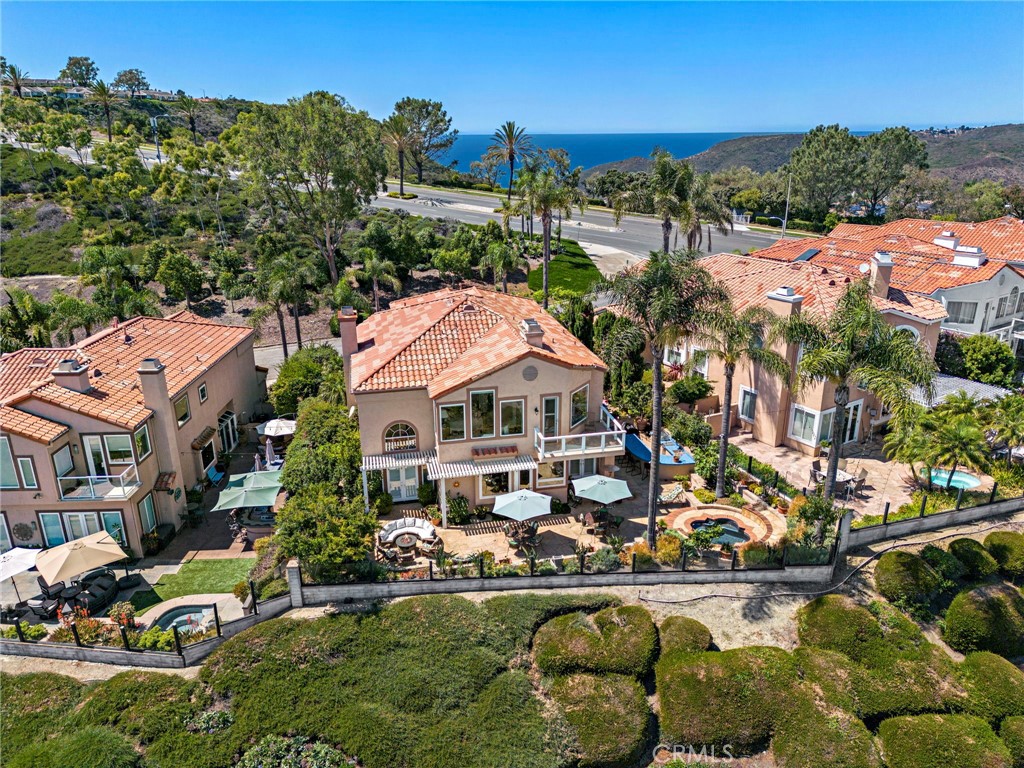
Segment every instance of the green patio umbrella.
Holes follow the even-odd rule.
[[[242,489],[251,490],[274,487],[281,488],[281,480],[282,470],[267,471],[253,472],[237,475],[230,476],[226,485],[226,489]]]
[[[601,503],[606,504],[632,497],[627,483],[622,480],[595,475],[572,480],[572,484],[575,495],[580,498],[584,498]]]
[[[218,501],[211,511],[216,511],[250,507],[272,507],[282,486],[278,484],[259,488],[226,488],[220,493]]]

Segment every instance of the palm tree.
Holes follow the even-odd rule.
[[[382,286],[394,291],[399,291],[403,285],[397,276],[396,266],[392,261],[381,258],[372,248],[361,248],[356,252],[362,263],[362,268],[349,270],[348,275],[357,280],[370,280],[372,288],[374,311],[380,311],[380,291]]]
[[[113,90],[102,80],[98,80],[90,87],[90,100],[100,105],[103,111],[107,130],[108,142],[112,141],[112,129],[111,108],[115,102],[116,96]]]
[[[951,416],[973,414],[977,413],[982,407],[982,401],[975,396],[970,394],[965,389],[961,389],[956,392],[948,396],[938,409],[942,414]]]
[[[701,248],[703,241],[703,232],[702,225],[706,223],[708,227],[708,251],[711,251],[711,227],[724,236],[733,228],[731,211],[718,200],[712,192],[710,172],[694,176],[687,191],[687,196],[692,214],[691,226],[687,234],[687,249]]]
[[[259,333],[265,319],[274,313],[277,317],[284,359],[288,359],[289,353],[284,318],[284,308],[288,302],[287,283],[282,278],[282,273],[287,271],[291,264],[287,258],[281,258],[283,254],[265,256],[258,260],[253,287],[253,296],[261,304],[249,315],[248,324]]]
[[[0,351],[9,352],[25,347],[49,347],[51,343],[51,331],[54,320],[51,308],[47,303],[39,301],[35,296],[23,289],[13,286],[4,289],[8,299],[7,303],[0,309]]]
[[[95,327],[103,325],[110,319],[108,312],[102,307],[93,302],[56,290],[52,296],[49,302],[57,321],[54,331],[59,343],[70,344],[74,342],[75,331],[83,330],[85,337],[90,335]]]
[[[676,160],[665,150],[658,148],[652,154],[654,161],[645,184],[630,188],[615,195],[612,202],[616,224],[620,223],[625,211],[646,208],[650,204],[656,217],[661,220],[664,253],[669,253],[674,223],[678,223],[681,229],[691,230],[696,219],[687,198],[687,192],[693,177],[693,170],[686,162]]]
[[[528,260],[517,252],[505,242],[495,242],[490,244],[481,265],[492,270],[494,283],[497,284],[500,276],[503,292],[508,294],[508,274],[518,269],[527,269],[529,265]]]
[[[651,461],[648,500],[648,541],[653,550],[656,543],[656,517],[658,504],[661,443],[663,387],[661,362],[665,347],[673,345],[681,336],[694,334],[700,326],[705,315],[715,310],[727,297],[725,290],[697,261],[698,254],[691,252],[662,253],[652,252],[646,262],[624,270],[597,289],[609,293],[611,300],[632,323],[620,325],[620,330],[607,338],[603,351],[607,360],[621,360],[637,347],[646,345],[653,359]]]
[[[291,306],[296,338],[297,348],[302,349],[302,343],[300,323],[300,314],[301,308],[313,295],[312,286],[316,283],[319,274],[315,264],[311,258],[300,256],[292,252],[287,252],[275,260],[275,281],[279,282],[282,295]]]
[[[186,95],[180,97],[177,102],[176,106],[181,115],[186,118],[193,138],[193,144],[198,147],[197,129],[196,122],[200,109],[198,100],[190,96]]]
[[[492,144],[488,147],[487,154],[508,164],[509,174],[507,200],[511,201],[512,188],[515,179],[514,174],[516,161],[531,154],[533,147],[531,137],[525,132],[525,128],[516,126],[515,121],[508,121],[501,126],[494,133],[492,137]]]
[[[11,64],[6,64],[2,73],[2,81],[4,85],[8,86],[11,90],[18,98],[22,98],[23,94],[22,90],[24,82],[29,76],[28,72],[21,70],[18,66]]]
[[[951,417],[930,419],[928,431],[928,455],[931,461],[930,466],[939,466],[948,467],[945,487],[947,491],[951,488],[954,474],[959,466],[965,466],[978,470],[983,469],[988,461],[984,431],[975,415],[962,414]]]
[[[928,472],[928,480],[930,484],[930,471],[929,460],[927,456],[929,445],[922,423],[924,416],[919,408],[917,413],[902,419],[888,432],[884,440],[884,450],[887,458],[907,464],[910,468],[912,483],[918,483],[920,476],[917,469],[917,462],[923,462]]]
[[[893,414],[896,420],[912,415],[915,406],[910,396],[916,387],[923,387],[930,396],[935,364],[927,349],[912,336],[889,325],[874,303],[872,293],[866,279],[851,284],[827,317],[814,317],[804,313],[790,316],[784,333],[788,342],[802,344],[805,348],[797,369],[797,389],[827,381],[834,389],[835,414],[832,421],[830,438],[832,449],[829,454],[824,491],[825,498],[832,498],[846,426],[846,412],[851,386],[857,385],[873,393]]]
[[[1008,466],[1012,464],[1013,451],[1024,444],[1024,396],[1016,394],[1006,396],[991,404],[986,413],[988,427],[993,430],[996,444],[1005,444],[1007,453],[1006,458]]]
[[[729,438],[733,382],[737,366],[745,361],[778,378],[788,380],[790,375],[790,367],[785,357],[769,347],[780,331],[779,316],[764,307],[751,306],[737,313],[730,300],[705,318],[703,325],[694,336],[706,356],[719,360],[724,368],[723,410],[715,495],[720,498],[726,495],[726,464]]]
[[[549,269],[552,225],[555,211],[570,216],[575,204],[583,212],[585,205],[568,186],[560,182],[553,168],[545,168],[536,173],[532,173],[522,179],[524,202],[528,207],[529,213],[538,215],[542,224],[543,252],[543,307],[547,310],[549,289]]]
[[[399,194],[404,196],[404,172],[406,152],[414,151],[418,136],[409,120],[405,116],[395,113],[382,122],[382,138],[385,144],[396,153],[399,167],[400,186]]]

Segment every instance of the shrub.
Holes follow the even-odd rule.
[[[330,335],[336,338],[340,337],[340,321],[336,313],[332,313],[328,322]]]
[[[671,534],[663,534],[657,537],[656,546],[655,558],[659,563],[669,566],[678,566],[682,557],[682,542],[679,537]]]
[[[712,428],[701,416],[680,412],[666,417],[667,427],[672,437],[680,444],[694,449],[708,446],[712,438]]]
[[[45,734],[52,732],[53,724],[60,721],[80,700],[84,686],[76,680],[66,676],[50,673],[34,673],[15,676],[0,672],[0,741],[5,762],[22,749]]]
[[[692,492],[697,499],[697,500],[704,504],[712,504],[718,499],[713,491],[706,489],[697,489]]]
[[[645,541],[635,543],[623,548],[619,554],[619,558],[622,563],[631,567],[635,563],[636,570],[645,570],[650,568],[654,562],[654,554],[651,550],[649,545]]]
[[[778,715],[788,703],[797,680],[795,667],[789,654],[777,648],[752,647],[713,653],[669,654],[659,660],[656,671],[661,714],[662,741],[669,743],[703,745],[719,754],[726,745],[730,745],[733,756],[753,754],[767,748]]]
[[[592,616],[582,613],[570,614],[553,619],[542,626],[534,637],[533,647],[536,663],[541,670],[549,674],[569,674],[577,672],[616,673],[644,677],[651,667],[657,648],[657,631],[649,613],[639,606],[605,608]]]
[[[922,559],[908,552],[900,550],[892,550],[882,555],[877,562],[874,577],[876,589],[887,599],[895,603],[910,603],[923,604],[929,602],[938,589],[940,580],[934,570]]]
[[[136,627],[136,610],[132,603],[125,601],[112,603],[107,615],[115,624],[130,629]]]
[[[988,578],[998,571],[998,563],[979,541],[967,538],[961,538],[951,542],[948,547],[948,551],[960,561],[965,567],[969,578],[977,580]]]
[[[172,630],[164,630],[157,626],[155,626],[143,632],[135,643],[135,647],[146,650],[171,651],[175,650],[174,636]]]
[[[1010,580],[1015,582],[1024,575],[1024,534],[1008,531],[997,531],[987,535],[984,541],[984,545],[998,565],[1000,573]]]
[[[669,616],[662,623],[659,629],[659,636],[662,656],[676,651],[690,653],[706,651],[710,648],[712,638],[711,631],[702,623],[694,619],[683,616]]]
[[[596,573],[604,573],[616,570],[622,565],[617,554],[609,547],[604,547],[591,554],[589,560],[592,571]]]
[[[469,522],[470,516],[470,509],[468,500],[465,496],[448,494],[448,504],[447,521],[449,525],[463,525]]]
[[[186,728],[189,732],[206,733],[213,733],[228,727],[234,722],[234,717],[230,712],[219,710],[205,711],[196,713],[186,718],[184,722]]]
[[[788,706],[779,716],[771,744],[772,755],[778,768],[817,768],[822,765],[831,768],[878,768],[881,762],[871,734],[860,719],[850,712],[832,706],[830,702],[819,701],[810,691],[799,688],[794,691]]]
[[[306,347],[296,351],[284,361],[279,370],[277,379],[268,392],[268,398],[276,413],[281,414],[297,413],[300,400],[317,396],[326,373],[332,370],[341,370],[342,360],[340,353],[328,345]]]
[[[140,757],[128,740],[106,728],[90,727],[65,734],[58,738],[33,745],[8,759],[5,753],[5,764],[11,768],[66,768],[71,765],[77,768],[135,768],[139,765]]]
[[[773,566],[782,567],[782,553],[779,547],[763,541],[751,541],[742,545],[738,550],[741,564],[745,567],[760,567]]]
[[[371,506],[373,513],[378,517],[383,517],[388,515],[392,511],[393,505],[393,497],[389,494],[382,494],[373,499]]]
[[[983,719],[964,715],[921,715],[913,717],[900,717],[884,721],[878,729],[888,768],[991,768],[1010,768],[1010,753]]]
[[[21,621],[20,624],[24,635],[28,640],[37,641],[41,640],[47,636],[48,630],[46,626],[41,624],[30,624],[26,621]],[[0,637],[7,639],[18,639],[17,629],[13,625],[0,631]]]
[[[965,702],[965,712],[985,719],[995,727],[1005,718],[1011,716],[1024,716],[1024,673],[1008,660],[989,652],[976,652],[968,654],[960,666],[968,696]]]
[[[668,388],[665,393],[666,402],[673,404],[682,404],[693,405],[699,400],[709,395],[713,390],[713,384],[704,377],[698,374],[692,374],[673,382]]]
[[[422,506],[427,507],[436,504],[438,500],[437,495],[437,489],[436,484],[432,481],[423,481],[417,488],[417,499]]]
[[[1024,717],[1008,717],[1003,722],[1000,731],[1001,738],[1011,755],[1013,768],[1024,768]]]
[[[281,737],[272,735],[264,738],[255,746],[247,751],[238,764],[238,768],[265,768],[270,765],[279,768],[347,768],[350,764],[346,756],[331,746],[318,742],[311,742],[302,737]]]
[[[925,546],[919,556],[938,573],[941,578],[950,581],[956,581],[964,577],[967,571],[964,565],[952,554],[934,545],[930,544]]]
[[[645,748],[650,714],[644,689],[635,679],[622,675],[597,676],[584,674],[577,674],[560,678],[551,686],[550,693],[574,731],[578,740],[580,768],[597,767],[634,766]]]
[[[960,593],[955,597],[946,613],[943,638],[955,650],[965,653],[972,651],[985,650],[1008,657],[1024,654],[1024,597],[1016,590],[1006,585],[991,585]]]

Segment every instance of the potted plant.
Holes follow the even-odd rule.
[[[788,513],[789,506],[789,502],[780,495],[777,499],[777,508],[778,512],[784,515]]]
[[[442,521],[439,506],[435,504],[431,504],[424,507],[424,511],[427,515],[434,526],[440,526]]]
[[[721,559],[726,560],[731,560],[732,555],[734,546],[731,542],[725,542],[720,545],[720,555]]]

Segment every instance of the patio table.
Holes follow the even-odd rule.
[[[402,534],[397,537],[394,542],[397,547],[402,550],[408,550],[413,548],[417,542],[417,538],[413,534],[405,533],[407,534]]]

